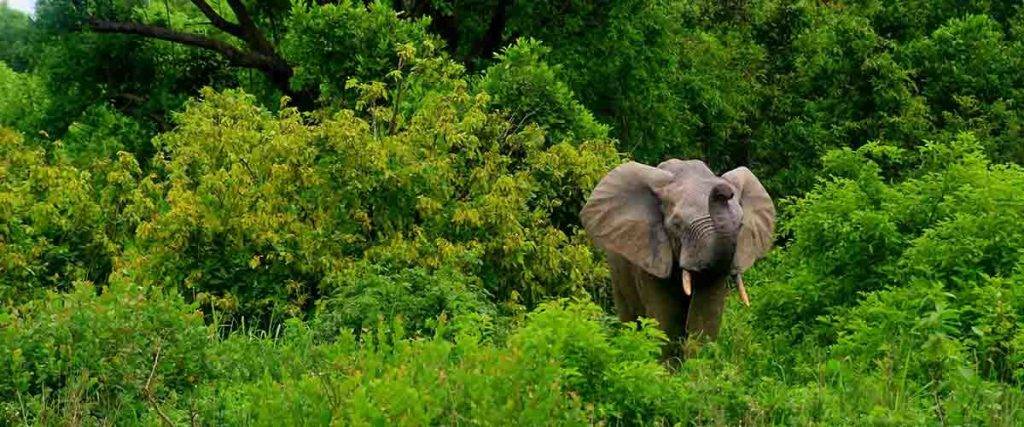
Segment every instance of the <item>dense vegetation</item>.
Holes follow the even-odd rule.
[[[1024,43],[1024,8],[1011,2],[699,0],[545,1],[251,1],[40,1],[33,18],[0,5],[0,424],[376,424],[741,424],[1024,425]],[[600,177],[627,158],[653,163],[671,157],[704,159],[717,172],[748,164],[780,205],[778,248],[747,274],[753,308],[729,301],[721,337],[673,368],[657,360],[663,336],[652,323],[622,325],[611,318],[607,267],[578,224],[577,212]]]

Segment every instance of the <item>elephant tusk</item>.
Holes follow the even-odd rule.
[[[689,296],[692,294],[692,290],[691,277],[690,272],[683,268],[682,273],[682,285],[685,295]]]
[[[747,294],[741,274],[736,274],[736,280],[737,288],[740,297],[745,306],[749,307],[750,305],[748,294]]]

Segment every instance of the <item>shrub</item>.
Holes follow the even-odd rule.
[[[315,358],[297,362],[305,368],[290,372],[271,367],[203,390],[202,394],[210,406],[200,408],[205,421],[263,424],[304,420],[361,424],[379,422],[404,424],[467,423],[585,424],[597,419],[615,419],[627,422],[651,422],[680,419],[671,412],[672,397],[660,393],[672,390],[673,379],[654,357],[664,336],[649,323],[639,330],[610,328],[602,311],[592,304],[556,302],[544,304],[511,335],[506,346],[482,340],[479,329],[461,329],[452,341],[441,338],[448,323],[438,322],[438,336],[421,340],[403,339],[400,325],[392,327],[393,334],[379,332],[357,344],[346,331],[335,342],[319,346]],[[272,361],[294,350],[308,354],[311,332],[293,322],[280,343],[263,350]]]
[[[510,120],[516,123],[534,123],[544,128],[550,141],[557,143],[566,140],[572,141],[606,137],[608,133],[607,127],[597,122],[588,110],[577,101],[568,85],[559,79],[560,69],[547,64],[543,59],[551,50],[535,40],[524,39],[507,48],[496,57],[497,63],[487,68],[479,85],[480,89],[491,96],[491,105],[508,113]]]
[[[367,282],[340,278],[387,261],[391,272],[417,272],[425,277],[449,277],[483,291],[474,291],[473,301],[510,302],[533,306],[549,296],[581,295],[602,285],[606,273],[575,225],[577,212],[600,177],[620,160],[612,145],[590,121],[590,139],[547,141],[542,127],[510,120],[503,112],[492,110],[489,93],[471,93],[460,71],[441,58],[418,58],[413,50],[404,51],[410,67],[396,83],[416,107],[408,117],[380,95],[392,91],[382,83],[356,83],[366,113],[344,110],[312,123],[290,108],[274,114],[256,105],[252,97],[236,91],[204,93],[204,100],[192,102],[177,119],[177,129],[156,137],[158,175],[149,179],[161,193],[152,216],[138,227],[138,237],[119,274],[140,282],[182,287],[185,294],[222,312],[267,317],[271,312],[295,317],[312,307],[321,294],[352,296]],[[505,66],[545,69],[543,64],[528,61]],[[555,92],[564,105],[574,105],[569,91]],[[578,106],[559,113],[581,121]],[[440,314],[422,312],[415,317],[426,320]],[[363,258],[374,261],[353,269]]]
[[[775,331],[810,332],[826,343],[836,342],[834,351],[868,366],[881,357],[910,357],[888,353],[895,350],[911,352],[909,372],[917,379],[930,378],[959,366],[976,366],[985,378],[1009,380],[1016,374],[1009,361],[1018,359],[1012,342],[1020,330],[1014,325],[1024,303],[1016,290],[1022,263],[1024,229],[1019,207],[1024,204],[1019,188],[1024,185],[1024,171],[1019,166],[992,164],[984,157],[979,140],[966,133],[949,145],[929,144],[912,154],[889,151],[905,161],[920,164],[913,176],[889,184],[874,159],[886,152],[880,145],[868,145],[856,151],[834,152],[825,162],[835,174],[790,208],[785,229],[794,240],[765,275],[777,277],[766,292],[777,290],[786,297],[759,307],[758,316]]]
[[[97,295],[96,287],[88,284],[79,285],[71,292],[60,294],[50,292],[43,298],[18,307],[6,307],[0,322],[0,389],[2,418],[8,423],[41,421],[49,417],[97,422],[107,419],[125,419],[134,416],[153,416],[149,408],[157,399],[173,398],[187,392],[207,374],[206,350],[213,330],[205,325],[195,306],[187,304],[173,293],[116,282]]]
[[[358,338],[364,330],[372,330],[380,323],[400,318],[404,328],[414,334],[430,333],[439,314],[459,318],[475,315],[490,317],[495,315],[495,308],[481,288],[478,278],[465,275],[451,266],[446,265],[432,272],[422,267],[394,269],[385,264],[369,263],[362,261],[350,268],[333,274],[325,280],[325,287],[330,293],[317,304],[316,330],[325,337],[336,337],[342,330],[354,333]]]
[[[50,100],[42,81],[38,76],[28,73],[21,73],[14,71],[0,60],[0,93],[5,94],[0,101],[0,126],[9,127],[32,135],[45,128],[46,110]]]
[[[150,140],[151,134],[140,122],[124,115],[108,105],[98,105],[88,108],[77,121],[72,123],[61,138],[60,153],[71,164],[81,169],[89,169],[116,160],[119,152],[123,151],[132,154],[138,162],[144,165],[152,157],[153,149]],[[102,179],[104,173],[97,173],[97,178]]]
[[[427,32],[427,23],[421,20],[400,19],[398,14],[381,3],[367,3],[350,0],[345,0],[313,7],[295,3],[287,20],[288,31],[282,42],[281,50],[286,58],[296,65],[296,75],[292,82],[295,87],[316,86],[325,100],[336,102],[345,96],[345,82],[349,79],[369,80],[380,78],[400,66],[398,47],[407,43],[419,46],[440,44],[436,38]]]
[[[99,284],[104,283],[112,266],[117,249],[105,233],[106,220],[103,209],[93,197],[93,188],[89,174],[70,165],[41,149],[32,147],[24,141],[20,134],[0,127],[0,302],[22,302],[40,296],[44,290],[68,290],[75,281],[89,281]]]

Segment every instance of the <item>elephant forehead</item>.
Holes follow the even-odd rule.
[[[670,159],[659,164],[657,168],[668,171],[674,175],[676,179],[710,178],[715,177],[714,173],[700,160],[688,160]]]
[[[662,191],[662,198],[674,205],[694,205],[707,207],[708,199],[713,187],[717,184],[722,183],[728,183],[724,180],[717,177],[692,177],[688,179],[676,179]]]
[[[708,178],[679,179],[664,188],[660,194],[665,211],[666,221],[682,221],[684,224],[710,215],[709,198],[713,188],[717,185],[723,183],[735,188],[725,180],[719,177],[712,176]],[[736,211],[735,214],[740,214],[736,196],[729,201],[730,210]]]

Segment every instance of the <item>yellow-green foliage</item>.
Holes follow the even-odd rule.
[[[38,76],[26,73],[20,73],[13,70],[0,59],[0,92],[3,98],[0,102],[0,126],[5,126],[28,132],[35,132],[44,128],[45,111],[50,100]]]
[[[139,226],[137,242],[119,263],[119,274],[141,283],[178,286],[204,304],[226,312],[255,315],[277,312],[294,316],[311,307],[319,295],[337,291],[330,285],[357,273],[359,262],[370,262],[395,272],[421,268],[427,275],[441,268],[456,274],[463,285],[478,289],[476,299],[532,305],[550,296],[582,295],[601,283],[605,272],[572,219],[601,175],[620,161],[610,140],[601,136],[604,129],[591,123],[591,139],[548,142],[541,127],[511,119],[491,106],[488,92],[472,91],[448,62],[410,57],[411,69],[393,91],[422,91],[418,107],[401,120],[387,108],[370,109],[368,119],[345,109],[313,122],[291,108],[273,113],[257,105],[252,97],[235,91],[220,93],[207,90],[176,118],[177,128],[156,138],[158,182],[162,192],[159,208]],[[571,98],[571,91],[553,94]]]
[[[280,1],[208,2],[229,23],[215,22],[193,2],[39,0],[32,19],[0,2],[0,62],[0,116],[0,194],[0,425],[993,425],[1024,426],[1024,143],[1024,8],[1006,1],[563,1]],[[730,294],[718,340],[699,346],[689,342],[687,360],[665,364],[657,358],[664,336],[651,321],[623,324],[611,317],[607,268],[578,226],[578,210],[601,176],[630,156],[646,162],[701,157],[718,173],[743,164],[753,168],[778,203],[777,249],[745,274],[754,306],[744,310]],[[87,31],[98,19],[156,26],[222,41],[213,50],[141,36]],[[224,56],[224,47],[261,51],[257,57]],[[296,95],[301,113],[279,97],[282,92]]]
[[[110,270],[116,246],[105,233],[105,211],[93,197],[90,175],[68,164],[39,148],[32,147],[24,141],[21,134],[0,127],[0,300],[7,302],[21,302],[38,296],[46,289],[69,289],[74,281],[104,282]]]
[[[144,424],[147,399],[168,397],[187,392],[210,373],[207,349],[212,343],[214,329],[204,324],[202,315],[195,306],[186,304],[176,293],[116,282],[99,295],[92,285],[81,285],[67,293],[47,293],[44,297],[0,314],[0,390],[0,415],[7,423],[17,420],[76,419],[94,423],[104,418],[130,420]],[[156,414],[149,414],[150,423],[156,421]]]

